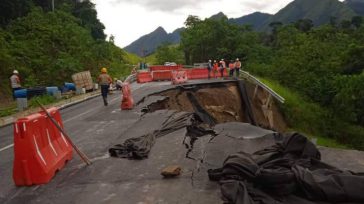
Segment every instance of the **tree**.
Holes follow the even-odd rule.
[[[172,45],[168,43],[165,43],[157,48],[156,53],[157,64],[163,64],[166,62],[175,62],[178,64],[182,64],[184,61],[184,56],[182,51],[179,46],[175,45]]]
[[[307,32],[311,30],[312,29],[314,25],[312,20],[310,19],[301,19],[299,20],[294,24],[297,29],[303,32]]]
[[[352,16],[351,24],[357,28],[361,27],[361,26],[363,22],[363,17],[361,16],[354,16],[353,18]]]

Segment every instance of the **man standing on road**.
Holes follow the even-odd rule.
[[[224,71],[226,67],[226,63],[225,63],[224,59],[220,59],[222,60],[219,62],[219,66],[221,75],[222,78],[224,75]]]
[[[101,71],[101,73],[98,78],[98,82],[101,88],[101,94],[103,98],[104,104],[106,107],[108,104],[107,97],[110,85],[111,83],[112,85],[112,80],[110,76],[107,74],[107,70],[106,68],[102,68]]]
[[[15,91],[21,89],[20,79],[18,75],[19,75],[19,73],[16,69],[15,71],[14,69],[13,74],[10,78],[11,87],[13,92],[13,97],[15,100]]]
[[[212,78],[211,77],[211,72],[213,68],[212,60],[209,60],[208,63],[208,68],[207,66],[208,72],[208,79]]]
[[[237,58],[235,64],[235,69],[237,79],[239,76],[240,71],[241,67],[241,61],[240,63],[239,58]]]
[[[234,74],[235,64],[233,60],[230,60],[229,67],[229,76],[232,77],[233,77]]]

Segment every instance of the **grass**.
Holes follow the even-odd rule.
[[[271,88],[284,98],[285,98],[285,102],[280,108],[290,128],[290,131],[300,132],[310,138],[317,138],[317,145],[336,148],[342,148],[344,149],[351,148],[351,145],[347,145],[341,142],[339,142],[337,138],[332,137],[331,132],[336,130],[332,127],[336,124],[331,120],[326,120],[326,118],[330,117],[332,113],[319,105],[308,101],[296,93],[291,90],[287,88],[282,86],[276,82],[268,79],[260,78],[260,80]]]
[[[16,103],[13,103],[5,107],[2,107],[0,110],[0,117],[4,117],[17,113],[17,110]]]
[[[58,100],[52,96],[48,95],[41,95],[43,96],[38,96],[34,97],[29,100],[28,101],[28,108],[32,108],[39,107],[38,103],[36,101],[38,100],[42,105],[46,105],[54,103],[60,101]]]
[[[38,103],[35,101],[38,100],[42,105],[46,105],[54,103],[60,101],[49,95],[41,95],[43,96],[38,96],[34,97],[29,100],[28,101],[28,108],[32,108],[39,107]],[[0,109],[0,117],[4,117],[12,115],[18,112],[16,102],[12,103],[11,103],[7,106]]]

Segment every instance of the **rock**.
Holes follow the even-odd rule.
[[[162,175],[167,178],[179,176],[181,173],[181,167],[177,166],[178,165],[174,165],[172,166],[168,166],[162,170],[161,175]]]

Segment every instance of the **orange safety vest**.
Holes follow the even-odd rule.
[[[235,68],[241,68],[241,63],[242,62],[239,61],[235,62]]]
[[[218,62],[214,63],[213,68],[214,66],[214,70],[218,70],[218,63],[216,63]]]
[[[108,85],[112,83],[112,81],[111,77],[107,74],[103,73],[104,74],[100,74],[98,78],[99,85]]]
[[[229,66],[230,69],[234,69],[235,68],[235,64],[234,63],[230,63]]]

